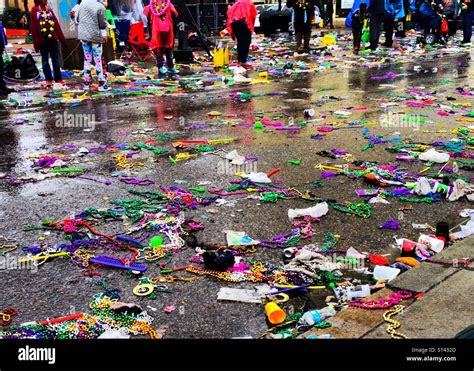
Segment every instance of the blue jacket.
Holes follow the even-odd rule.
[[[392,18],[401,18],[405,16],[404,6],[403,4],[403,0],[385,0],[385,13],[387,17]]]
[[[425,1],[423,1],[418,10],[419,14],[424,18],[435,18],[437,15],[435,11],[431,5]]]

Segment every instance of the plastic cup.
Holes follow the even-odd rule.
[[[402,246],[402,250],[407,253],[410,252],[416,247],[417,244],[418,243],[407,239],[403,239]]]
[[[265,309],[265,313],[268,319],[271,324],[276,325],[280,324],[284,321],[286,317],[286,313],[274,302],[271,302],[266,304]]]

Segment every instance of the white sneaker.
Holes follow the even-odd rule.
[[[101,92],[107,91],[111,89],[111,88],[108,84],[108,83],[104,81],[105,82],[99,82],[99,84],[98,91]]]
[[[243,76],[239,74],[235,75],[234,74],[233,81],[237,83],[250,83],[252,80],[249,78]]]
[[[232,73],[235,75],[241,75],[247,72],[248,71],[244,68],[240,66],[232,66],[228,68],[232,71]]]

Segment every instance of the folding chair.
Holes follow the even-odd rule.
[[[131,53],[130,58],[137,57],[140,61],[144,62],[151,56],[152,52],[150,48],[150,42],[146,40],[145,36],[145,32],[144,23],[141,21],[131,24],[130,29],[128,41],[129,46],[131,49]]]

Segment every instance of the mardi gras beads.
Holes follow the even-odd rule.
[[[395,307],[389,310],[383,314],[383,317],[385,321],[389,323],[389,325],[386,330],[387,333],[391,335],[392,338],[397,339],[402,339],[400,338],[406,339],[405,335],[396,331],[396,329],[400,327],[401,326],[399,322],[392,319],[391,317],[399,313],[401,313],[405,306],[401,305],[396,305]]]
[[[170,5],[170,0],[152,0],[151,9],[153,15],[156,16],[160,16],[164,15],[166,11]]]

